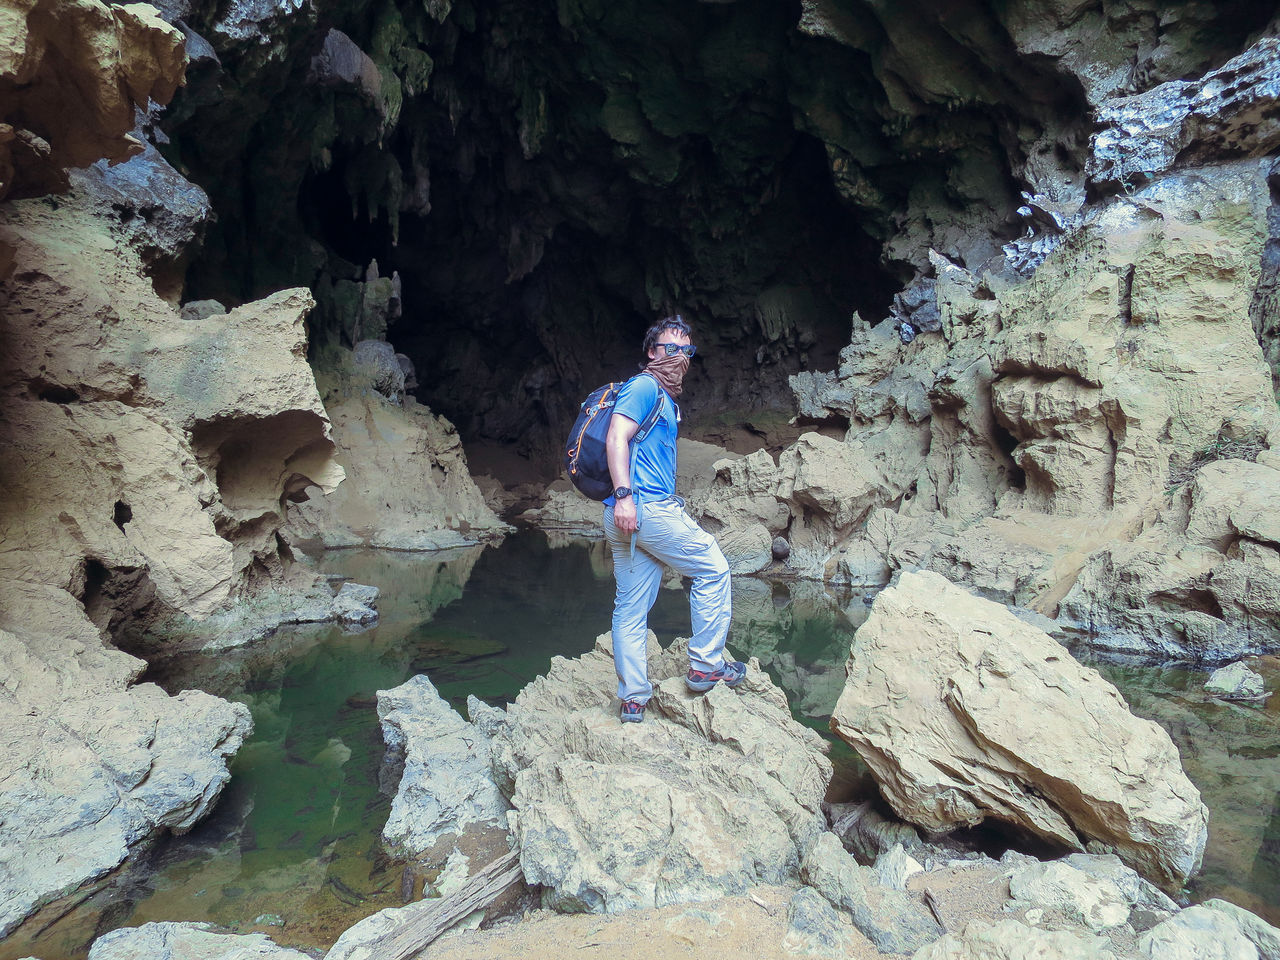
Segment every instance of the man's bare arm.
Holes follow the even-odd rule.
[[[630,486],[630,442],[639,428],[639,424],[622,414],[614,413],[611,418],[606,437],[606,455],[611,478],[615,489],[621,486]],[[634,496],[617,501],[614,510],[614,523],[624,532],[634,532],[637,528]]]

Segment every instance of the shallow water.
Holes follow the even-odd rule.
[[[401,905],[406,865],[385,856],[378,840],[396,784],[379,784],[384,749],[376,714],[376,693],[421,672],[464,714],[467,694],[502,705],[558,655],[572,657],[586,651],[609,625],[614,583],[604,545],[576,543],[555,549],[537,532],[511,537],[498,549],[473,548],[432,555],[360,551],[330,552],[324,569],[381,588],[379,625],[359,634],[329,626],[292,628],[251,649],[153,667],[148,677],[173,692],[194,686],[249,705],[256,730],[233,763],[233,779],[212,816],[185,837],[165,839],[121,873],[44,910],[0,946],[0,960],[36,955],[44,960],[80,960],[95,937],[110,929],[155,920],[205,920],[236,930],[266,932],[283,945],[324,949],[349,925],[383,907]],[[1221,895],[1280,922],[1280,729],[1275,711],[1221,706],[1196,693],[1204,677],[1177,671],[1097,666],[1120,686],[1135,710],[1169,729],[1213,814],[1205,872],[1190,888],[1195,899]],[[734,584],[733,653],[757,658],[790,697],[796,718],[822,731],[841,688],[849,644],[868,611],[863,595],[836,596],[817,584],[784,584],[739,577]],[[661,592],[650,621],[663,643],[690,631],[687,598],[677,583]],[[831,748],[837,771],[832,800],[870,795],[873,788],[853,753],[839,741]]]

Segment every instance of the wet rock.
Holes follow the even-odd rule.
[[[1003,606],[974,597],[932,573],[903,573],[897,584],[878,595],[871,616],[854,637],[845,689],[832,715],[832,729],[855,747],[872,770],[883,795],[899,815],[930,830],[944,830],[996,817],[1068,847],[1080,848],[1090,838],[1111,847],[1123,861],[1162,886],[1174,889],[1199,868],[1206,838],[1207,811],[1180,766],[1177,750],[1161,727],[1132,716],[1117,691],[1095,672],[1076,663],[1056,641],[1010,614]],[[885,672],[880,664],[915,663],[914,670]],[[1032,728],[1019,719],[1030,714],[1042,719]]]
[[[279,946],[264,934],[235,934],[219,932],[209,923],[191,923],[153,922],[134,927],[124,927],[103,935],[95,941],[89,953],[90,960],[250,960],[310,960],[307,953]]]
[[[822,834],[805,856],[801,876],[835,907],[848,912],[855,927],[884,953],[910,953],[937,939],[943,932],[937,922],[923,906],[894,888],[882,885],[875,871],[856,862],[833,834]]]
[[[991,924],[973,920],[958,934],[948,934],[915,954],[912,960],[991,960],[995,958],[1050,960],[1124,960],[1123,955],[1111,949],[1111,944],[1104,938],[1073,930],[1047,931],[1010,919]]]
[[[1276,69],[1280,61],[1280,38],[1265,37],[1241,54],[1198,80],[1169,82],[1132,97],[1117,98],[1104,104],[1097,114],[1103,129],[1093,135],[1087,173],[1093,184],[1112,187],[1131,186],[1154,178],[1177,164],[1183,166],[1222,156],[1264,156],[1280,145],[1280,123],[1275,117],[1280,100],[1280,80]]]
[[[1152,960],[1249,960],[1258,960],[1259,955],[1257,947],[1242,931],[1231,914],[1201,906],[1191,906],[1143,934],[1138,943],[1140,954]]]
[[[1214,671],[1205,686],[1206,692],[1227,700],[1239,700],[1248,701],[1266,699],[1267,693],[1263,677],[1241,662],[1237,662]]]
[[[842,958],[851,954],[852,940],[848,928],[838,913],[825,898],[811,887],[804,887],[793,896],[788,905],[788,927],[784,945],[789,952],[797,955]]]
[[[548,673],[525,688],[510,707],[494,744],[495,770],[515,809],[512,819],[527,882],[545,886],[544,903],[560,910],[604,912],[698,900],[798,877],[801,854],[825,827],[819,807],[831,770],[821,739],[791,719],[785,697],[752,660],[747,680],[734,691],[719,685],[704,695],[692,695],[683,684],[689,661],[682,641],[663,652],[650,633],[649,673],[656,686],[643,724],[621,725],[617,719],[616,677],[606,635],[598,639],[596,649],[573,661],[555,658]]]
[[[390,754],[404,758],[404,770],[383,835],[384,845],[399,856],[416,856],[432,848],[446,834],[459,834],[471,824],[504,825],[508,804],[492,780],[489,739],[451,709],[425,675],[418,675],[395,689],[378,691],[378,713]]]

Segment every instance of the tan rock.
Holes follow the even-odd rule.
[[[414,550],[447,548],[499,538],[511,529],[492,512],[470,476],[462,444],[452,424],[408,398],[401,406],[372,391],[331,399],[328,404],[337,451],[335,457],[343,466],[347,479],[334,492],[291,505],[288,530],[294,537],[317,540],[327,546],[355,545]]]
[[[1110,943],[1104,938],[1075,930],[1045,931],[1009,918],[993,924],[973,920],[958,934],[948,934],[934,943],[921,948],[912,955],[912,960],[1122,960],[1122,956],[1110,948]]]
[[[1122,860],[1162,886],[1177,887],[1198,868],[1206,837],[1207,811],[1180,766],[1176,748],[1158,725],[1132,716],[1118,692],[1097,673],[1076,663],[1061,646],[999,605],[974,597],[934,573],[903,573],[896,586],[882,592],[854,641],[845,688],[832,716],[832,729],[857,749],[872,770],[884,796],[901,817],[931,830],[945,830],[995,817],[1073,848],[1093,839],[1114,850]],[[893,664],[913,664],[910,669],[888,668]]]

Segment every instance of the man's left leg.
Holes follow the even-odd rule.
[[[670,499],[656,503],[646,503],[637,545],[684,576],[692,580],[690,599],[692,634],[689,645],[690,669],[701,675],[715,675],[727,665],[724,648],[731,620],[731,581],[728,564],[716,541],[690,518],[678,500]],[[736,686],[744,674],[732,667],[727,675],[716,677]],[[713,679],[705,688],[715,685]]]

